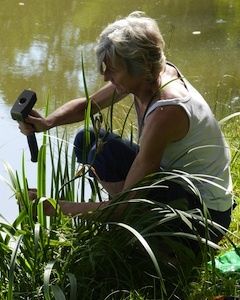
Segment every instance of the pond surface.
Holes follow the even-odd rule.
[[[84,95],[81,62],[81,55],[83,55],[88,88],[90,93],[102,85],[102,78],[97,74],[96,69],[94,49],[96,39],[103,28],[119,16],[125,16],[135,10],[141,10],[157,20],[166,42],[166,51],[168,59],[177,65],[186,77],[200,90],[214,110],[218,119],[240,109],[240,0],[234,0],[147,0],[93,0],[89,1],[69,0],[58,0],[24,1],[2,0],[0,4],[0,36],[1,40],[0,57],[0,173],[5,179],[9,179],[3,167],[3,161],[7,161],[13,168],[20,171],[22,154],[24,149],[28,176],[30,185],[36,185],[36,164],[31,162],[25,137],[19,133],[16,123],[11,120],[9,112],[15,100],[22,90],[30,88],[37,92],[38,100],[36,106],[39,110],[44,111],[46,97],[50,94],[50,110],[68,100]],[[0,182],[0,213],[10,222],[17,216],[17,202],[11,196],[11,192],[6,183]],[[118,115],[122,113],[120,108]]]

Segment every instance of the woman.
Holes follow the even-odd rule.
[[[139,145],[133,145],[112,134],[107,134],[101,131],[100,136],[104,141],[102,150],[97,149],[95,135],[91,131],[91,149],[86,161],[92,165],[99,179],[111,196],[130,189],[148,175],[162,170],[167,171],[176,170],[190,174],[208,176],[194,181],[194,185],[198,188],[200,195],[209,211],[212,220],[228,228],[231,219],[232,197],[232,187],[230,171],[230,150],[208,105],[202,97],[182,75],[174,65],[166,61],[164,53],[164,41],[156,22],[140,12],[134,12],[125,18],[108,25],[101,34],[97,44],[96,51],[99,70],[107,84],[91,96],[92,112],[111,106],[114,94],[114,103],[132,93],[138,118],[139,134]],[[25,123],[20,125],[21,131],[27,135],[33,132],[41,132],[56,126],[76,122],[83,120],[86,103],[86,99],[76,99],[68,102],[44,119],[34,110],[28,117]],[[174,198],[179,199],[184,196],[188,201],[187,208],[201,207],[200,202],[192,192],[187,190],[180,184],[168,181],[168,188],[163,191],[151,192],[148,196],[158,201],[167,202]],[[109,204],[108,200],[102,204],[96,203],[70,203],[62,201],[60,205],[64,213],[72,215],[90,211]],[[79,162],[84,162],[81,147],[84,133],[80,132],[75,139],[76,154]],[[217,235],[215,242],[221,238],[221,234]]]

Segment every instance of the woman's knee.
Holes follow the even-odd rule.
[[[96,140],[94,131],[92,128],[89,130],[90,138],[90,145],[86,145],[86,140],[85,136],[86,132],[84,128],[81,128],[77,133],[74,139],[74,151],[77,158],[77,161],[80,163],[84,163],[88,162],[85,160],[87,159],[89,150],[91,149],[94,144]]]
[[[136,149],[126,144],[121,138],[113,136],[109,136],[108,139],[102,141],[101,145],[94,145],[91,149],[88,156],[88,163],[92,165],[96,172],[98,176],[102,181],[109,182],[115,182],[124,181],[134,160],[136,156]]]
[[[105,142],[106,141],[111,140],[112,138],[116,136],[116,135],[111,133],[111,134],[107,133],[104,129],[100,129],[99,132],[96,133],[93,128],[90,128],[88,132],[89,134],[89,144],[86,144],[86,130],[82,127],[77,133],[74,140],[74,148],[75,154],[79,163],[90,163],[88,157],[92,158],[94,156],[95,158],[96,151],[96,147],[97,141],[101,140]],[[92,153],[89,152],[91,151]]]
[[[103,130],[101,130],[96,136],[93,130],[90,131],[90,143],[89,147],[84,146],[85,142],[84,130],[80,130],[76,137],[74,142],[75,150],[78,162],[90,164],[94,169],[100,179],[107,182],[116,182],[121,181],[125,179],[134,159],[135,159],[138,148],[138,146],[127,142],[122,140],[119,136],[113,133],[109,133]],[[92,172],[89,173],[92,175]]]

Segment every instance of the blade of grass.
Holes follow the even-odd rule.
[[[126,229],[133,234],[142,245],[145,249],[149,256],[152,261],[152,262],[159,277],[160,283],[161,281],[161,286],[164,293],[166,294],[166,291],[164,282],[163,277],[160,270],[159,265],[155,256],[151,248],[147,242],[141,234],[136,230],[132,227],[126,224],[117,222],[108,222],[109,225],[114,225],[125,228]]]
[[[40,148],[38,156],[38,161],[37,184],[37,197],[39,198],[43,196],[45,196],[46,192],[46,143],[44,143]],[[41,204],[37,206],[37,207],[39,222],[45,229],[46,226],[46,217],[44,214],[43,207]],[[47,142],[46,141],[44,138],[45,142]]]
[[[128,110],[126,117],[125,117],[121,132],[121,134],[120,135],[122,139],[124,132],[127,122],[129,116],[131,111],[134,104],[135,103],[132,103]]]
[[[50,289],[50,277],[53,270],[53,267],[56,261],[52,261],[48,263],[47,264],[44,270],[44,279],[43,286],[44,296],[46,300],[51,300]]]
[[[219,121],[219,124],[222,125],[228,121],[229,120],[236,117],[240,116],[240,112],[235,112],[237,113],[232,113],[234,114],[228,115],[228,116],[224,118]]]
[[[83,55],[82,53],[81,59],[82,71],[84,87],[85,95],[87,103],[85,111],[84,122],[84,141],[83,150],[84,148],[83,155],[83,159],[85,163],[87,160],[87,154],[89,150],[90,140],[90,121],[91,119],[93,124],[94,122],[94,121],[91,115],[91,101],[89,97],[86,80],[84,65]],[[85,200],[85,176],[82,177],[81,194],[81,202],[84,202]]]
[[[58,285],[55,285],[51,286],[51,289],[53,293],[55,299],[58,300],[66,300],[66,299],[62,290]]]
[[[76,276],[72,273],[68,273],[66,274],[69,280],[70,286],[70,299],[68,300],[77,300],[77,281]]]
[[[14,246],[11,258],[9,274],[8,292],[7,300],[12,300],[14,299],[13,295],[14,277],[14,272],[16,264],[16,262],[18,251],[19,248],[23,238],[22,234],[21,236],[19,236]]]

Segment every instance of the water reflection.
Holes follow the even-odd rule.
[[[45,43],[38,41],[33,41],[29,48],[24,52],[18,52],[15,57],[14,67],[12,70],[13,73],[20,74],[24,74],[25,77],[30,77],[34,75],[38,75],[42,73],[44,71],[43,66],[45,61],[47,60],[47,63],[49,67],[47,54],[48,50],[48,45],[45,41]],[[51,56],[49,60],[51,61]],[[49,68],[48,69],[50,72]]]
[[[134,10],[138,9],[143,10],[158,21],[167,43],[168,58],[180,66],[186,76],[193,80],[200,89],[208,96],[211,103],[215,101],[216,86],[226,73],[239,79],[239,69],[234,62],[239,52],[239,33],[237,29],[240,25],[238,14],[240,10],[239,1],[192,1],[188,0],[174,1],[128,1],[124,0],[120,2],[102,0],[88,1],[44,0],[32,2],[20,2],[8,1],[2,4],[0,15],[1,29],[0,36],[2,43],[0,61],[0,88],[4,101],[11,105],[17,94],[24,88],[31,88],[37,90],[41,94],[39,106],[44,106],[43,96],[49,89],[58,102],[78,96],[83,94],[81,67],[81,52],[83,52],[86,72],[90,91],[101,85],[101,80],[96,73],[94,46],[95,41],[99,33],[104,26],[120,15],[125,15]],[[237,96],[232,94],[231,99]],[[111,13],[108,12],[111,6]]]
[[[14,167],[19,168],[20,156],[22,149],[27,149],[25,138],[20,135],[14,122],[10,120],[9,109],[21,91],[26,88],[30,88],[36,91],[38,96],[37,108],[43,109],[45,105],[46,94],[51,93],[51,105],[50,110],[69,99],[84,95],[81,61],[81,55],[83,54],[88,87],[91,93],[102,85],[102,78],[97,74],[94,50],[96,38],[104,26],[111,22],[118,16],[124,16],[135,10],[142,10],[158,21],[166,41],[168,58],[180,68],[185,76],[201,91],[215,111],[218,118],[240,109],[240,68],[239,61],[240,39],[240,1],[230,0],[203,0],[199,1],[183,0],[123,0],[119,1],[113,0],[58,0],[24,1],[18,2],[11,0],[1,1],[0,18],[0,38],[1,42],[0,53],[0,117],[1,125],[0,159],[9,161]],[[117,111],[116,119],[120,120],[126,110],[125,106]],[[5,197],[1,182],[0,189],[1,196]],[[34,167],[30,163],[29,170]],[[0,166],[0,174],[4,173]]]

